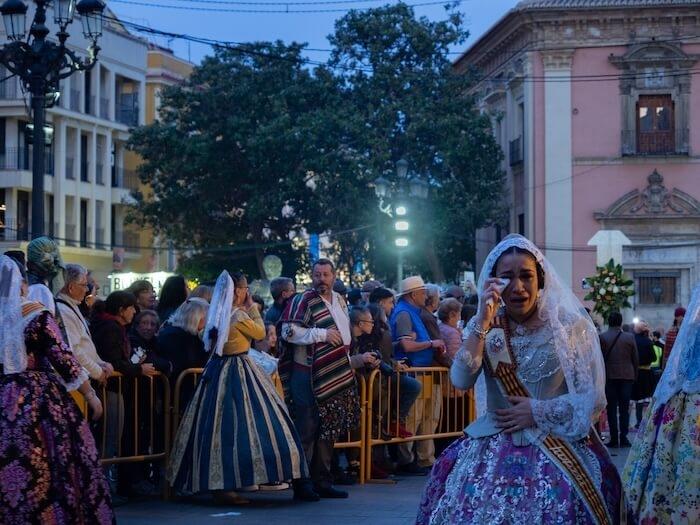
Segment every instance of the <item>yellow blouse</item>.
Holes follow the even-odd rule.
[[[228,339],[223,348],[223,355],[230,355],[242,353],[250,349],[252,340],[261,340],[265,338],[266,332],[264,323],[256,306],[254,304],[247,312],[241,308],[235,309],[231,318],[231,324]]]

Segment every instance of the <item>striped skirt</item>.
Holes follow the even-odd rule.
[[[173,487],[194,493],[215,490],[232,490],[252,485],[279,482],[308,476],[308,468],[299,437],[285,406],[269,377],[245,354],[212,357],[207,364],[179,427],[169,462],[167,477]]]

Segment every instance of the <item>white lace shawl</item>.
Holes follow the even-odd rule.
[[[592,424],[606,406],[605,389],[605,370],[598,335],[591,319],[570,288],[563,283],[551,264],[531,241],[520,235],[509,235],[491,251],[484,264],[478,282],[478,291],[482,291],[499,257],[510,248],[517,247],[529,251],[542,266],[545,274],[545,286],[539,293],[537,315],[551,335],[553,345],[566,381],[568,393],[549,400],[532,400],[532,408],[537,427],[526,432],[532,439],[542,439],[549,432],[568,439],[581,439],[587,435]],[[486,387],[484,377],[480,376],[476,385],[477,410],[479,415],[486,413]],[[470,333],[465,329],[464,340]]]
[[[22,318],[22,300],[21,293],[22,277],[16,262],[3,254],[0,258],[0,361],[3,365],[4,374],[20,373],[27,369],[27,355],[24,337],[24,330],[27,320]]]
[[[672,396],[681,391],[691,394],[700,392],[700,282],[694,288],[689,306],[670,355],[654,395],[655,403],[660,404],[666,403]]]
[[[223,348],[227,341],[229,333],[233,306],[234,285],[233,281],[228,272],[224,269],[218,278],[213,292],[204,331],[204,346],[206,351],[210,353],[213,351],[220,356],[223,354]]]

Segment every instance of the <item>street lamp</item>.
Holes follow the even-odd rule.
[[[397,282],[403,281],[403,265],[404,251],[409,245],[409,239],[406,235],[410,227],[410,223],[406,218],[409,209],[403,204],[407,196],[417,199],[424,200],[428,198],[429,184],[416,175],[408,179],[409,163],[404,159],[399,159],[395,165],[397,183],[392,186],[391,182],[383,177],[377,178],[374,182],[375,193],[378,198],[379,210],[390,217],[400,217],[394,224],[394,228],[398,235],[393,242],[397,248]],[[393,207],[391,202],[392,198],[396,201]]]
[[[102,13],[106,5],[100,0],[80,0],[76,6],[75,0],[53,0],[54,21],[60,29],[56,32],[58,43],[46,40],[50,32],[46,24],[46,12],[50,0],[34,0],[36,9],[29,33],[31,38],[25,42],[27,5],[21,0],[5,0],[0,9],[9,42],[0,48],[0,63],[14,75],[19,77],[24,87],[31,94],[31,109],[33,118],[32,139],[33,143],[32,212],[32,239],[42,235],[44,227],[44,189],[45,157],[44,144],[46,139],[45,122],[45,110],[54,105],[58,98],[60,80],[68,77],[77,71],[88,71],[95,65],[99,48],[96,41],[102,33]],[[87,59],[82,59],[66,47],[66,41],[69,35],[66,31],[67,27],[73,20],[76,9],[81,17],[84,36],[91,41]]]

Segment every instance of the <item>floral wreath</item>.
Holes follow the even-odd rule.
[[[584,299],[595,303],[593,311],[601,315],[605,321],[613,311],[620,311],[624,308],[632,308],[628,298],[635,295],[634,282],[626,277],[625,277],[622,265],[616,263],[611,258],[606,265],[601,267],[596,267],[596,275],[586,278],[585,281],[590,290]]]

